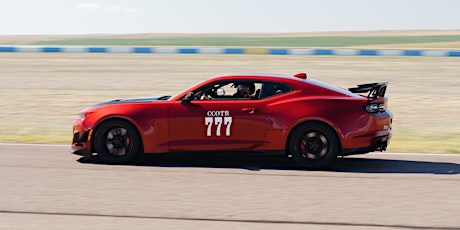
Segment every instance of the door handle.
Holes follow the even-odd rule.
[[[250,114],[254,114],[255,110],[255,108],[243,108],[242,111],[245,112],[249,113]]]

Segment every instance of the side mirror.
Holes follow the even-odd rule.
[[[193,99],[194,94],[193,92],[189,92],[182,100],[182,104],[190,104],[192,99]]]
[[[225,94],[225,90],[221,88],[218,88],[216,91],[216,95],[219,96],[224,96]]]

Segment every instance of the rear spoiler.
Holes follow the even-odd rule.
[[[381,82],[379,83],[375,83],[363,84],[357,85],[357,87],[347,89],[351,92],[354,93],[368,93],[368,98],[373,98],[384,97],[386,90],[387,87],[389,83],[387,82]]]

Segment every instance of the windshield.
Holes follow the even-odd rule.
[[[158,100],[167,100],[171,98],[171,96],[162,96],[157,99]]]
[[[188,92],[193,88],[200,84],[201,83],[196,83],[198,84],[195,84],[189,87],[184,90],[183,90],[178,93],[171,96],[167,99],[165,100],[168,100],[174,98],[175,98],[180,95],[186,92]],[[181,97],[180,99],[182,99]]]

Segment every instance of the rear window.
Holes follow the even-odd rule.
[[[349,91],[332,85],[319,81],[313,79],[309,79],[305,81],[311,84],[318,86],[334,91],[350,96],[355,97],[359,97],[359,96]]]
[[[278,95],[285,94],[285,93],[293,91],[293,89],[289,86],[283,83],[273,82],[264,82],[261,89],[260,95],[260,99],[262,99]]]

